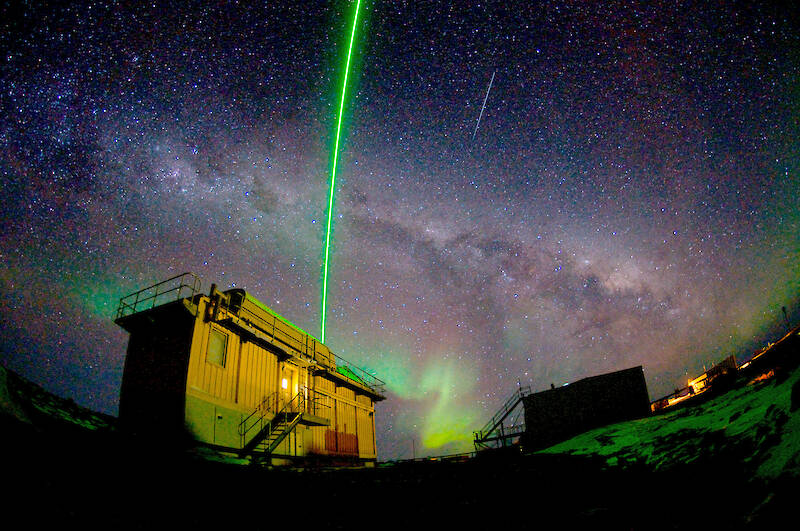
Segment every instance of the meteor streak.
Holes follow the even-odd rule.
[[[494,71],[491,78],[479,116],[475,129],[473,133],[472,139],[473,142],[484,111],[492,85],[495,75],[496,71]]]

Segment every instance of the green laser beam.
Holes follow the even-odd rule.
[[[328,214],[326,230],[326,235],[323,276],[323,287],[321,317],[321,334],[320,338],[321,342],[325,343],[325,333],[327,290],[331,228],[333,213],[334,196],[336,175],[341,128],[346,91],[353,44],[360,6],[360,0],[357,0],[350,39],[345,69],[345,73],[340,104],[331,177],[328,207]]]

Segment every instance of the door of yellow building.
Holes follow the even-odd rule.
[[[281,373],[281,384],[280,395],[281,399],[280,408],[286,407],[297,393],[298,388],[297,379],[297,368],[289,364],[284,364]],[[297,400],[291,404],[290,410],[297,410]]]

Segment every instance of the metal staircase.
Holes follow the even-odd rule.
[[[259,452],[267,455],[272,454],[277,447],[300,422],[302,417],[302,413],[292,412],[283,412],[278,414],[267,424],[268,428],[262,429],[242,450],[243,453],[248,453],[259,448],[263,448],[263,452]]]
[[[277,412],[273,416],[271,412],[277,409],[279,397],[278,392],[266,397],[253,412],[240,423],[238,431],[241,437],[242,447],[239,451],[240,456],[255,453],[266,455],[272,454],[276,449],[299,424],[312,425],[329,425],[329,420],[316,416],[317,409],[320,405],[317,399],[309,398],[313,391],[306,388],[302,389]]]
[[[530,386],[520,386],[504,403],[494,416],[484,426],[481,430],[474,432],[474,443],[476,451],[506,446],[525,432],[524,421],[519,420],[523,413],[523,408],[519,407],[524,397],[531,394]],[[511,423],[505,422],[511,416]]]

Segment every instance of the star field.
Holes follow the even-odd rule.
[[[785,329],[783,306],[794,324],[800,317],[800,149],[800,26],[794,12],[766,2],[712,4],[613,2],[472,3],[366,1],[357,31],[338,170],[325,342],[339,355],[385,379],[389,393],[377,407],[378,453],[384,459],[470,450],[472,435],[520,384],[539,390],[605,372],[643,365],[651,399],[663,396],[726,355],[746,356]],[[120,296],[185,271],[193,271],[209,284],[242,287],[308,332],[319,334],[323,243],[333,142],[353,2],[203,3],[193,6],[89,2],[3,6],[0,75],[0,183],[0,362],[52,390],[98,411],[115,414],[128,335],[112,323]]]

